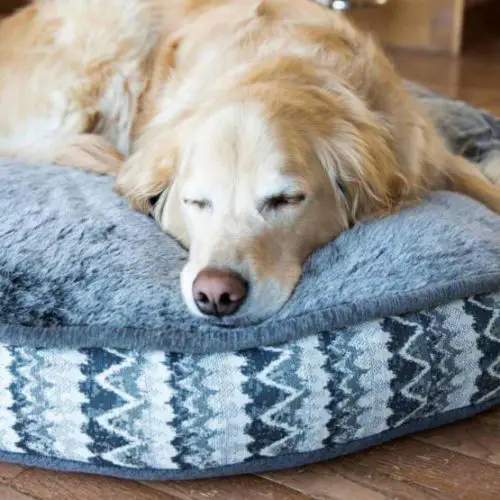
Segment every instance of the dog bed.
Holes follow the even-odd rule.
[[[192,478],[261,471],[300,465],[349,453],[413,432],[465,418],[500,402],[500,218],[475,201],[453,193],[433,193],[419,206],[391,217],[358,225],[313,255],[292,298],[278,314],[259,324],[233,324],[229,318],[219,323],[199,321],[185,312],[177,280],[187,254],[160,231],[153,221],[133,211],[111,190],[112,180],[69,168],[21,166],[5,159],[0,167],[0,460],[63,470],[80,471],[138,479]],[[500,147],[500,122],[487,114],[412,86],[456,151],[478,161]]]

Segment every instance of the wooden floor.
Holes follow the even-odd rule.
[[[500,408],[463,422],[395,441],[389,444],[347,457],[302,468],[262,475],[198,481],[158,483],[142,483],[76,474],[64,474],[0,463],[0,500],[157,500],[161,499],[240,500],[264,499],[273,500],[327,499],[360,500],[404,499],[411,500],[436,499],[500,499]],[[490,45],[485,43],[468,51],[462,60],[454,60],[441,56],[433,56],[410,53],[396,53],[392,56],[403,75],[427,85],[436,90],[474,103],[500,115],[500,43],[493,41]]]
[[[413,52],[397,51],[390,54],[399,71],[405,78],[422,83],[435,90],[451,97],[468,101],[477,106],[482,107],[500,116],[500,31],[497,26],[500,18],[500,0],[491,0],[485,8],[474,9],[472,14],[468,15],[465,25],[465,49],[464,54],[460,59],[437,54],[433,55]]]

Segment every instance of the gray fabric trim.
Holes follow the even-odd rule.
[[[94,465],[31,454],[25,455],[0,451],[0,461],[13,463],[31,467],[37,467],[68,472],[79,472],[103,475],[126,479],[139,480],[185,480],[265,472],[301,466],[350,454],[381,444],[406,435],[434,428],[470,417],[500,404],[500,397],[477,405],[455,409],[426,419],[415,421],[397,428],[389,430],[379,434],[337,446],[324,448],[316,451],[254,460],[218,468],[202,470],[180,470],[170,471],[154,469],[137,469]]]
[[[161,331],[153,329],[120,328],[104,325],[44,328],[0,324],[0,342],[12,346],[55,347],[76,348],[100,346],[111,348],[123,348],[140,351],[147,350],[152,348],[190,354],[204,354],[218,352],[226,352],[282,343],[376,319],[419,311],[423,308],[429,309],[459,299],[500,290],[500,274],[496,273],[488,275],[479,275],[472,278],[423,288],[415,291],[364,300],[362,310],[357,303],[348,303],[309,314],[281,320],[274,325],[270,321],[261,325],[239,328],[206,327],[202,335],[163,335]]]

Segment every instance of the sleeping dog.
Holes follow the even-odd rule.
[[[164,230],[190,249],[189,260],[181,275],[181,289],[188,308],[198,316],[234,315],[259,320],[280,309],[300,278],[303,262],[315,250],[361,219],[389,214],[417,201],[429,190],[448,189],[469,195],[500,214],[500,187],[484,178],[475,166],[449,152],[422,109],[405,91],[402,81],[371,39],[358,31],[340,14],[332,12],[308,0],[38,0],[0,24],[0,154],[29,162],[66,164],[116,176],[116,188],[136,209],[153,215]],[[499,161],[489,164],[492,177],[500,178]]]

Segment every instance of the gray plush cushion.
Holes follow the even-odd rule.
[[[0,341],[42,346],[157,348],[188,352],[209,352],[231,350],[288,340],[384,316],[417,310],[478,293],[498,290],[500,281],[500,218],[474,200],[452,193],[433,194],[421,205],[394,216],[361,224],[314,254],[307,264],[301,281],[292,298],[278,314],[260,324],[228,328],[232,321],[229,317],[221,326],[191,317],[182,300],[178,279],[186,258],[185,252],[171,239],[163,234],[152,220],[131,210],[124,200],[113,193],[111,180],[68,168],[23,166],[7,161],[0,164],[0,213],[5,214],[0,220],[0,294],[2,302],[0,313]]]
[[[421,86],[408,82],[408,88],[426,107],[429,114],[442,134],[448,141],[449,146],[455,153],[465,156],[470,160],[479,163],[495,152],[500,153],[500,119],[482,110],[476,109],[469,104],[461,101],[451,100],[432,92]]]
[[[394,217],[362,224],[315,254],[306,265],[304,277],[292,299],[278,315],[259,325],[214,325],[193,320],[184,310],[176,281],[186,254],[160,232],[152,221],[129,210],[124,201],[111,194],[110,180],[69,169],[22,167],[5,160],[0,169],[0,459],[23,464],[144,479],[187,478],[259,471],[298,465],[355,451],[417,430],[429,428],[477,413],[500,402],[500,218],[472,200],[449,193],[434,193],[424,204]],[[417,89],[454,147],[476,158],[498,148],[499,122],[487,114]]]

